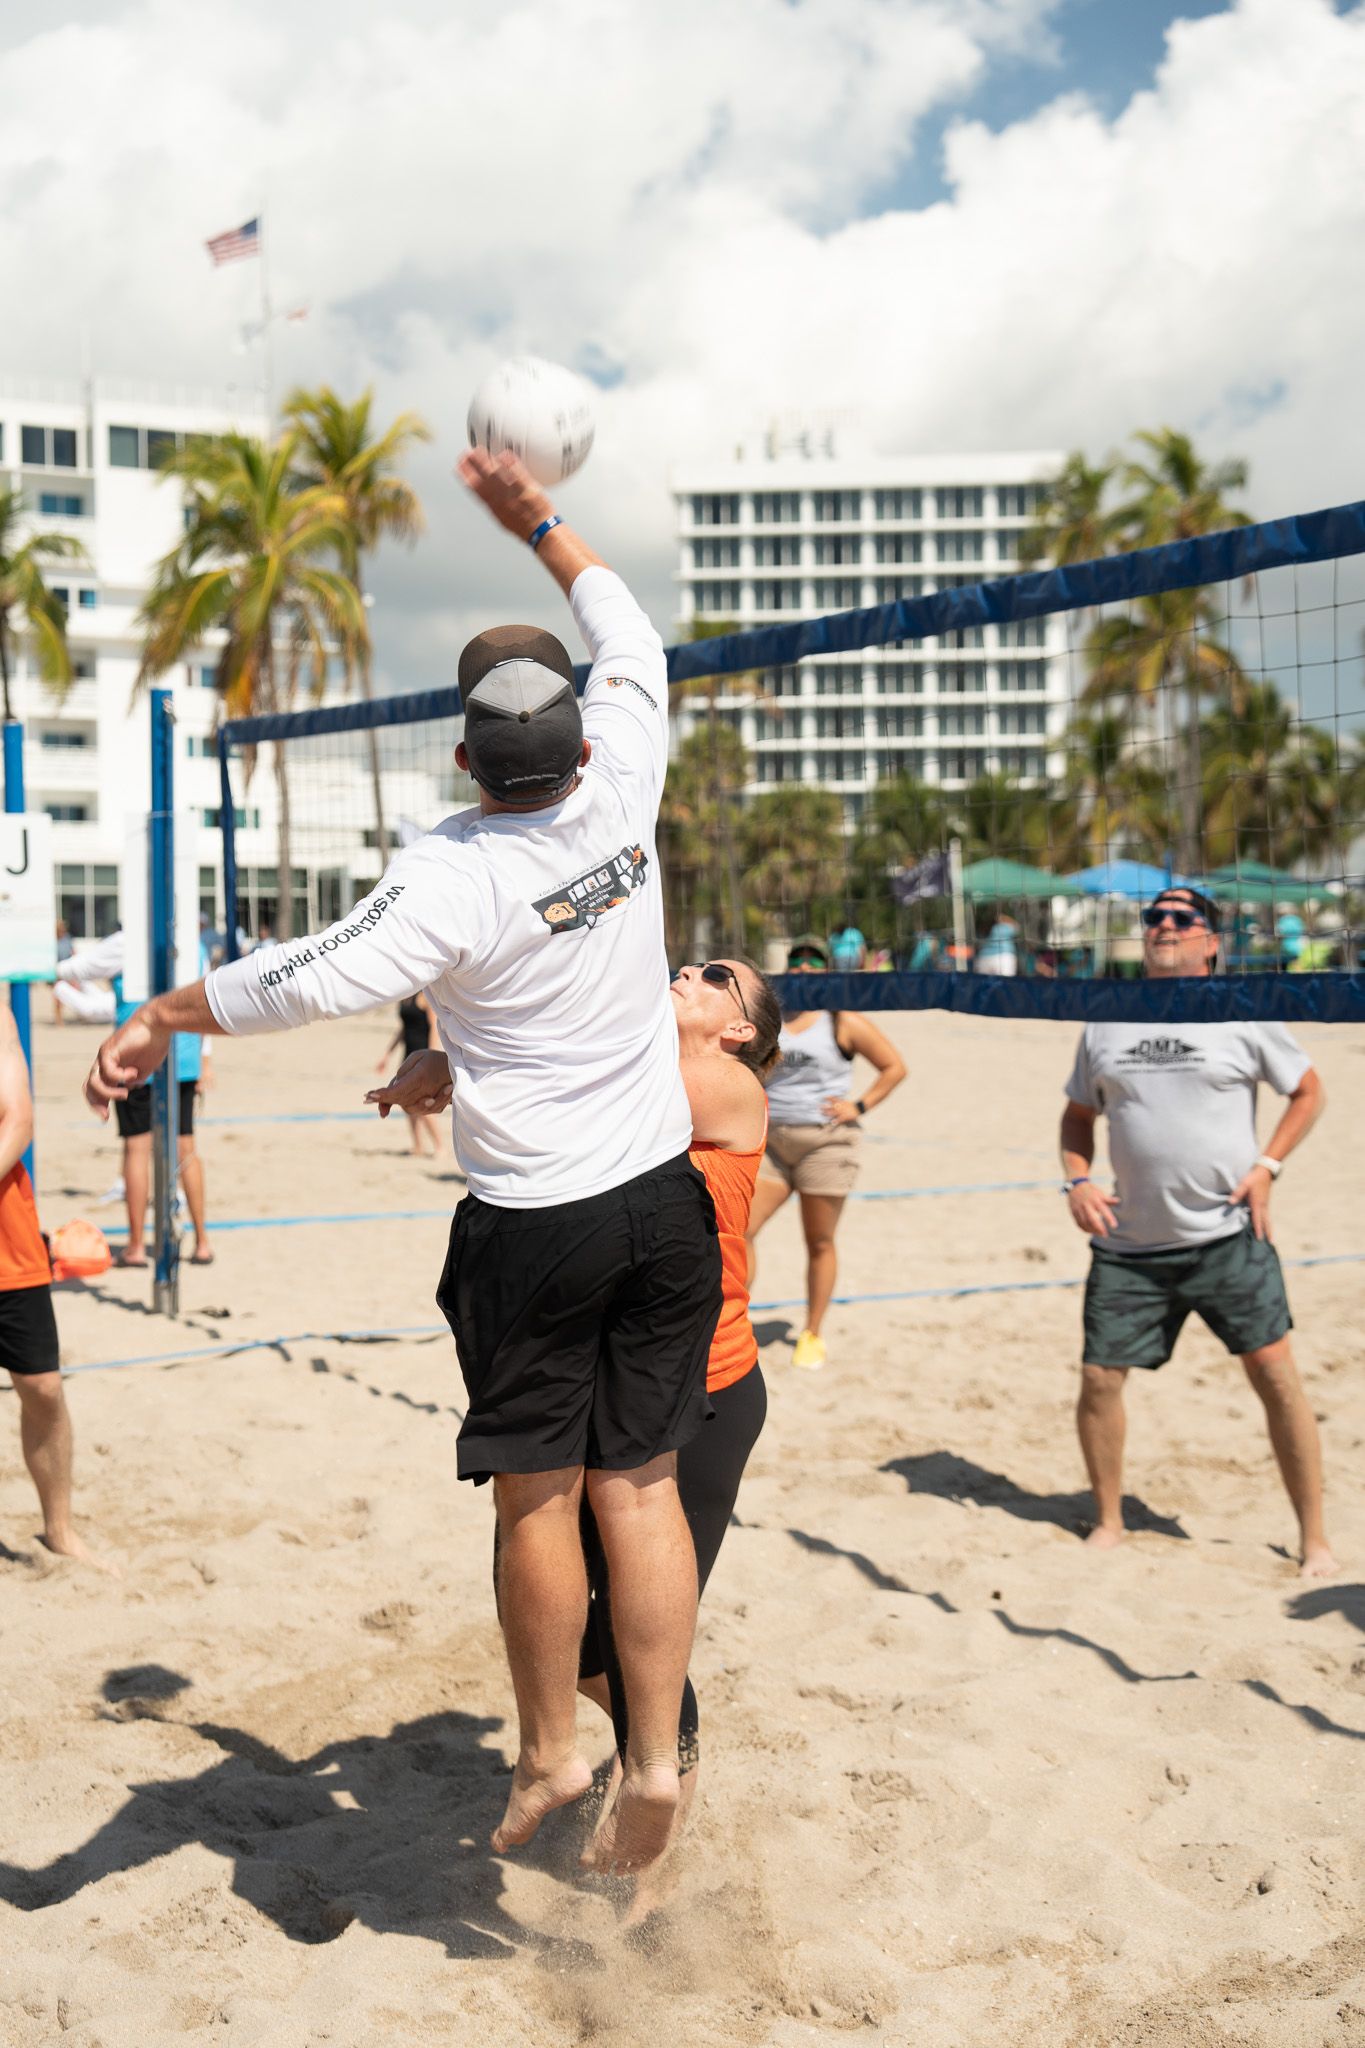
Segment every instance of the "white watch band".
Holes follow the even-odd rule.
[[[1263,1154],[1258,1157],[1256,1164],[1268,1171],[1273,1179],[1277,1179],[1282,1171],[1284,1162],[1267,1154]]]

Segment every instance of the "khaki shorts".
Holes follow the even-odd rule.
[[[760,1169],[800,1194],[845,1198],[854,1186],[860,1166],[861,1131],[856,1124],[770,1126],[764,1159]]]

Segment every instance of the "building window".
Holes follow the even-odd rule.
[[[985,729],[985,714],[983,709],[943,709],[939,715],[939,731],[941,735],[956,737],[967,735],[975,736],[982,735]]]
[[[757,524],[791,524],[800,521],[800,494],[796,492],[757,492],[753,498],[754,519]]]
[[[64,800],[42,800],[41,809],[56,822],[66,823],[89,822],[91,815],[91,809],[89,803],[85,801],[62,799]]]
[[[917,575],[906,575],[891,578],[881,577],[874,580],[874,601],[879,604],[889,604],[919,597],[923,592],[924,578]]]
[[[998,531],[996,535],[996,551],[998,560],[1013,562],[1018,559],[1020,536],[1018,532]]]
[[[1040,734],[1046,731],[1046,706],[1034,705],[1000,707],[998,714],[998,728],[1001,734]]]
[[[119,926],[118,870],[116,865],[62,863],[57,866],[58,913],[73,938],[103,938]]]
[[[996,493],[997,516],[1009,518],[1024,518],[1033,516],[1038,508],[1042,494],[1042,488],[1036,485],[997,486]]]
[[[1026,748],[1002,748],[998,754],[1001,773],[1013,775],[1023,780],[1041,781],[1045,774],[1045,756],[1040,750]]]
[[[944,650],[984,647],[984,628],[979,625],[948,632],[940,636],[939,645]]]
[[[57,751],[85,749],[94,745],[93,734],[86,730],[78,729],[48,728],[40,731],[38,738],[41,749]]]
[[[701,527],[737,525],[739,516],[739,499],[737,494],[730,493],[693,494],[690,501],[693,525]]]
[[[758,568],[799,567],[801,560],[801,543],[798,535],[756,539],[754,543],[754,563]]]
[[[795,611],[801,609],[801,586],[798,580],[761,579],[755,581],[753,588],[754,608],[760,612],[768,612],[790,610]]]
[[[839,739],[861,739],[863,735],[863,714],[862,709],[841,708],[821,708],[815,712],[815,737],[822,740]]]
[[[779,698],[794,698],[803,695],[800,674],[794,666],[767,670],[762,677],[762,686],[765,691]]]
[[[235,829],[259,829],[261,821],[261,811],[254,807],[247,809],[234,806],[233,821]],[[221,807],[203,808],[199,814],[202,825],[208,829],[220,829],[222,814]]]
[[[140,466],[139,430],[135,427],[111,425],[109,429],[109,466],[135,468]]]
[[[169,454],[184,445],[184,435],[175,431],[112,424],[109,429],[109,462],[112,467],[159,468]]]
[[[815,758],[816,780],[825,783],[857,782],[866,778],[866,755],[860,748],[843,751],[818,753]]]
[[[874,495],[874,516],[879,521],[897,521],[922,518],[923,493],[918,489],[887,489],[876,491]]]
[[[861,606],[862,594],[861,580],[854,578],[821,578],[814,583],[813,598],[817,607],[828,611],[853,609]]]
[[[740,607],[740,584],[736,581],[706,581],[693,584],[693,603],[695,612],[720,617],[731,617]]]
[[[961,662],[957,663],[940,663],[938,674],[939,691],[943,694],[972,694],[985,692],[986,686],[986,668],[984,663]]]
[[[876,715],[877,738],[891,738],[920,737],[923,732],[923,710],[919,707],[897,706],[879,710]]]
[[[48,585],[49,596],[67,612],[70,607],[70,591],[68,586]]]
[[[918,534],[898,534],[894,535],[878,535],[876,539],[876,562],[881,563],[917,563],[921,561],[923,552],[923,537]]]
[[[817,565],[821,566],[857,564],[860,560],[861,541],[858,535],[835,535],[818,537],[814,544],[814,558]]]
[[[696,541],[692,545],[693,568],[702,570],[735,569],[739,567],[739,543],[737,539]]]
[[[999,644],[1003,647],[1042,647],[1045,643],[1045,619],[1035,618],[1002,624],[999,628]]]
[[[77,467],[77,431],[69,428],[53,428],[51,443],[51,466],[73,468]]]
[[[26,425],[21,425],[21,460],[24,465],[42,467],[47,466],[47,433],[44,428]]]
[[[979,487],[949,487],[938,489],[935,493],[936,516],[941,519],[951,519],[982,518],[984,511],[984,491]]]
[[[92,588],[82,588],[79,592],[78,602],[81,609],[92,609],[96,607],[98,602],[98,592]]]
[[[44,491],[39,494],[39,510],[43,516],[82,517],[86,508],[81,495]]]
[[[180,442],[181,437],[169,430],[148,429],[146,438],[147,446],[147,466],[152,469],[159,469],[168,457],[175,452]]]
[[[1045,672],[1042,662],[1001,662],[998,669],[999,685],[1002,692],[1042,692],[1045,686]]]
[[[983,534],[979,532],[964,532],[952,534],[939,533],[937,540],[937,559],[941,562],[977,562],[983,559]]]
[[[855,490],[827,491],[813,492],[813,517],[815,521],[825,523],[857,523],[861,518],[861,492]]]
[[[210,690],[216,688],[215,671],[212,667],[202,666],[197,668],[191,668],[190,675],[191,685]]]
[[[949,748],[941,751],[939,756],[940,778],[944,781],[969,782],[978,779],[984,771],[985,751],[978,748]]]
[[[879,694],[884,697],[889,696],[919,695],[923,693],[923,670],[917,667],[886,664],[882,668],[879,686]]]
[[[95,679],[95,663],[93,658],[88,656],[76,656],[72,662],[72,673],[74,681],[90,681]]]

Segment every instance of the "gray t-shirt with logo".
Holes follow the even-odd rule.
[[[1105,1114],[1109,1121],[1109,1152],[1119,1199],[1115,1233],[1091,1241],[1113,1251],[1135,1254],[1210,1243],[1246,1227],[1246,1204],[1232,1205],[1228,1198],[1260,1153],[1255,1124],[1258,1083],[1264,1081],[1284,1096],[1295,1089],[1312,1063],[1286,1027],[1262,1023],[1203,1023],[1176,1027],[1098,1023],[1085,1026],[1065,1093],[1074,1102]]]

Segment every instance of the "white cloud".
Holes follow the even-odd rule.
[[[417,405],[439,434],[416,466],[433,531],[415,554],[379,565],[375,624],[389,681],[424,685],[447,675],[464,630],[505,609],[554,616],[526,565],[472,521],[447,481],[472,384],[497,354],[521,347],[611,370],[594,458],[564,504],[666,618],[670,591],[668,465],[787,407],[854,407],[883,448],[1109,445],[1138,424],[1186,424],[1212,451],[1248,454],[1256,509],[1273,514],[1355,493],[1365,438],[1354,388],[1365,335],[1365,9],[1338,13],[1324,0],[1251,0],[1175,30],[1157,83],[1108,124],[1080,99],[1063,99],[997,136],[969,122],[949,132],[950,200],[922,211],[859,216],[905,156],[925,114],[961,102],[990,62],[1046,47],[1053,0],[696,0],[684,11],[605,0],[487,6],[403,0],[384,17],[367,5],[224,0],[190,32],[185,10],[155,1],[23,35],[0,55],[0,265],[9,280],[5,352],[12,370],[75,371],[83,322],[106,370],[220,381],[251,374],[229,346],[256,285],[250,264],[211,275],[201,242],[266,202],[278,303],[310,300],[314,318],[280,336],[281,377],[377,383],[383,406]]]

